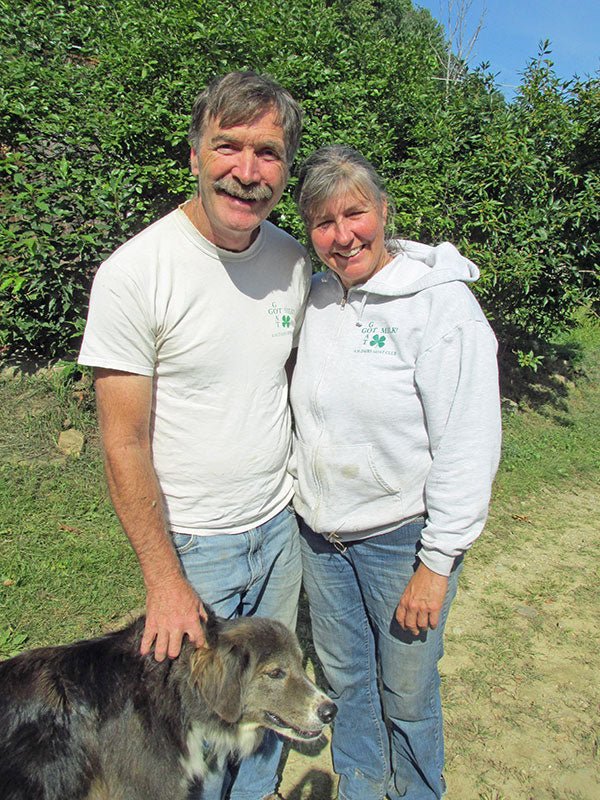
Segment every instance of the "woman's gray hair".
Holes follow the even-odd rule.
[[[310,155],[301,165],[298,172],[298,181],[294,194],[299,212],[307,228],[310,229],[311,222],[327,202],[332,198],[348,191],[357,191],[364,196],[375,201],[379,208],[383,208],[384,204],[388,205],[388,227],[393,215],[383,181],[371,163],[359,152],[347,146],[337,144],[320,148]]]
[[[193,106],[188,138],[192,147],[198,152],[205,126],[210,119],[217,119],[222,127],[226,128],[249,124],[270,110],[275,112],[276,121],[282,128],[286,151],[286,160],[289,167],[292,163],[299,144],[302,127],[302,112],[300,107],[288,91],[266,75],[260,75],[253,71],[236,71],[214,79],[196,99]]]

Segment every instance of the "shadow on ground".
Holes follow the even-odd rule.
[[[310,769],[293,788],[288,788],[285,793],[286,800],[329,800],[333,795],[333,781],[331,775],[317,769]]]

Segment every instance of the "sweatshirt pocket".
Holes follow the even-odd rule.
[[[391,524],[403,518],[403,503],[399,477],[394,475],[393,463],[386,463],[380,458],[376,459],[373,446],[368,444],[327,448],[321,447],[310,447],[297,440],[290,466],[295,483],[296,495],[295,504],[297,509],[311,527],[318,532],[338,531],[357,532]]]

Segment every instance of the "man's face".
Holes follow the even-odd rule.
[[[195,225],[208,240],[222,248],[237,251],[245,250],[254,239],[261,221],[265,220],[282,195],[288,176],[283,129],[276,123],[273,111],[268,111],[251,123],[223,129],[216,119],[208,120],[197,152],[191,149],[191,172],[198,176],[199,200],[192,219]]]

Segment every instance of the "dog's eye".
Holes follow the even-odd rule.
[[[275,668],[267,672],[268,677],[274,679],[280,679],[284,678],[286,673],[283,669],[279,668]]]

